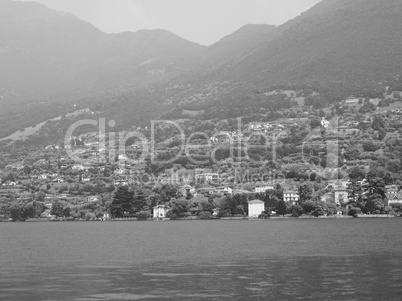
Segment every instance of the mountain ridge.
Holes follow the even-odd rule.
[[[380,3],[374,0],[324,0],[294,19],[276,27],[268,25],[247,25],[208,47],[191,42],[165,30],[143,30],[133,33],[107,34],[69,14],[56,13],[40,4],[0,0],[0,41],[0,101],[16,111],[16,98],[23,102],[58,99],[77,102],[85,98],[110,98],[116,104],[121,98],[129,111],[151,99],[154,107],[163,106],[168,111],[177,106],[192,104],[211,107],[227,107],[260,91],[275,87],[285,87],[295,90],[307,87],[319,92],[327,102],[333,102],[348,95],[359,95],[374,83],[397,77],[402,71],[402,24],[399,20],[402,10],[398,0],[391,0]],[[21,13],[14,14],[19,8]]]

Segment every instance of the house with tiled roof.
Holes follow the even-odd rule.
[[[402,194],[397,185],[389,185],[387,186],[386,187],[386,194],[388,201],[388,205],[397,204],[402,204]]]

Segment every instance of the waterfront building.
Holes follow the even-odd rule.
[[[300,197],[298,191],[294,190],[286,190],[288,191],[284,191],[283,198],[285,202],[295,204],[299,201]]]
[[[153,218],[166,218],[167,212],[168,212],[168,208],[164,205],[160,205],[153,207]]]
[[[265,210],[265,205],[263,201],[259,200],[253,200],[248,202],[248,207],[249,217],[251,217],[255,218],[260,216]]]

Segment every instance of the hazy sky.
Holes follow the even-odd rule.
[[[321,0],[36,0],[53,9],[72,13],[102,30],[108,33],[116,33],[126,31],[136,31],[142,29],[155,29],[159,28],[168,30],[184,38],[204,45],[208,45],[235,31],[245,24],[270,24],[279,25],[297,16],[302,12],[307,10]]]

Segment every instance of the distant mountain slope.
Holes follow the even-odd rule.
[[[183,68],[193,60],[205,47],[192,43],[164,30],[146,31],[108,35],[72,15],[53,11],[36,2],[15,2],[7,0],[0,0],[0,87],[5,95],[19,95],[25,97],[41,97],[55,95],[77,95],[82,96],[109,89],[129,85],[136,86]]]
[[[176,107],[174,112],[181,112],[182,107],[189,105],[195,109],[213,110],[218,107],[229,111],[253,93],[275,86],[309,87],[323,95],[330,101],[364,89],[371,84],[386,80],[402,74],[402,0],[324,0],[298,17],[278,27],[265,25],[246,25],[208,48],[185,40],[164,30],[142,30],[137,32],[108,35],[70,14],[59,13],[33,2],[14,2],[10,0],[0,0],[0,100],[2,107],[0,114],[0,125],[8,124],[10,130],[18,127],[26,115],[15,121],[11,120],[5,108],[10,107],[10,112],[18,111],[17,99],[22,103],[34,100],[40,101],[54,95],[66,101],[88,98],[101,103],[99,95],[105,100],[102,105],[111,103],[110,112],[116,109],[124,110],[128,117],[134,114],[141,120]]]
[[[0,75],[2,88],[20,95],[44,95],[59,91],[61,87],[74,78],[82,70],[91,54],[96,50],[96,46],[104,38],[104,34],[91,25],[81,21],[69,14],[57,13],[48,9],[42,5],[34,2],[15,2],[3,0],[0,3]]]
[[[400,19],[402,12],[402,6],[399,0],[378,1],[374,0],[324,0],[300,17],[277,28],[281,34],[269,42],[263,44],[246,58],[231,68],[230,78],[237,77],[240,81],[248,80],[254,84],[261,85],[294,83],[299,84],[309,84],[328,89],[340,89],[351,90],[377,80],[383,79],[402,73],[402,23]]]
[[[401,0],[389,0],[382,2],[375,0],[324,0],[298,17],[255,39],[250,48],[242,48],[237,52],[226,51],[226,55],[220,56],[218,50],[214,57],[171,83],[171,87],[183,82],[182,89],[171,89],[171,93],[166,96],[170,103],[199,108],[207,108],[212,110],[216,107],[227,108],[249,94],[259,90],[275,86],[298,88],[309,87],[324,94],[328,101],[334,101],[342,97],[363,91],[374,84],[394,78],[402,73],[402,23],[400,19],[402,12]],[[247,27],[209,47],[208,52],[212,53],[217,49],[230,49],[232,45],[246,45],[248,39],[242,33]]]
[[[259,45],[264,42],[270,41],[275,35],[276,26],[272,25],[258,24],[249,24],[242,27],[235,32],[223,38],[219,41],[215,43],[208,48],[208,52],[215,55],[220,55],[218,54],[227,55],[234,54],[249,50]]]

